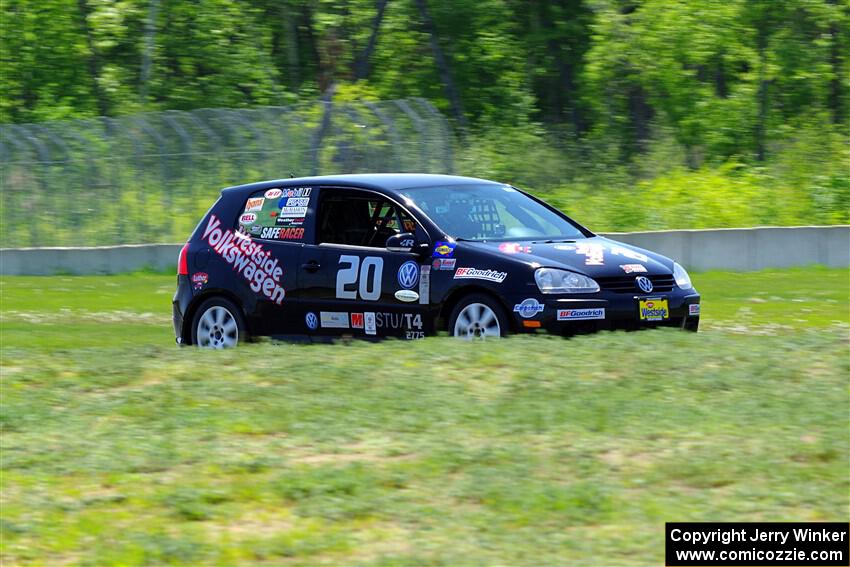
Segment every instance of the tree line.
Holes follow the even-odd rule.
[[[542,125],[552,145],[579,143],[601,148],[626,161],[645,154],[659,137],[675,142],[689,167],[737,156],[757,162],[768,158],[774,145],[802,127],[846,134],[850,113],[850,4],[845,0],[595,0],[7,0],[2,3],[0,122],[26,122],[134,113],[148,110],[281,105],[322,97],[380,99],[425,96],[444,111],[461,137],[496,126],[503,128]]]

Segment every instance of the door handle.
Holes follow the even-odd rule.
[[[318,261],[313,260],[309,262],[302,264],[301,268],[309,272],[314,272],[320,269],[321,265]]]

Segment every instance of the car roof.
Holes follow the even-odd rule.
[[[392,192],[414,188],[437,186],[479,185],[484,184],[503,185],[493,181],[468,177],[449,175],[413,173],[374,173],[370,174],[352,174],[279,179],[246,184],[225,188],[221,192],[243,192],[250,193],[256,191],[278,187],[289,187],[305,185],[331,185],[337,187],[347,187],[377,189]]]

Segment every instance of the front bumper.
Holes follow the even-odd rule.
[[[541,312],[531,317],[524,317],[515,310],[512,314],[515,327],[519,332],[532,332],[542,329],[554,334],[567,335],[604,330],[634,330],[643,328],[666,327],[676,327],[693,331],[698,329],[700,316],[699,312],[700,296],[694,289],[685,291],[677,290],[662,293],[642,295],[634,294],[607,293],[595,294],[591,297],[562,297],[542,294],[515,298],[515,306],[532,297],[544,306]],[[640,300],[666,300],[668,309],[667,316],[660,320],[641,320],[639,310]]]

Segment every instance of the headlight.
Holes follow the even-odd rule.
[[[677,263],[674,262],[673,269],[673,275],[676,283],[679,288],[686,290],[692,288],[692,283],[688,274],[684,268]]]
[[[547,294],[552,293],[594,293],[600,290],[599,286],[596,281],[588,277],[572,272],[564,270],[548,268],[541,268],[535,271],[535,280],[541,293]]]

